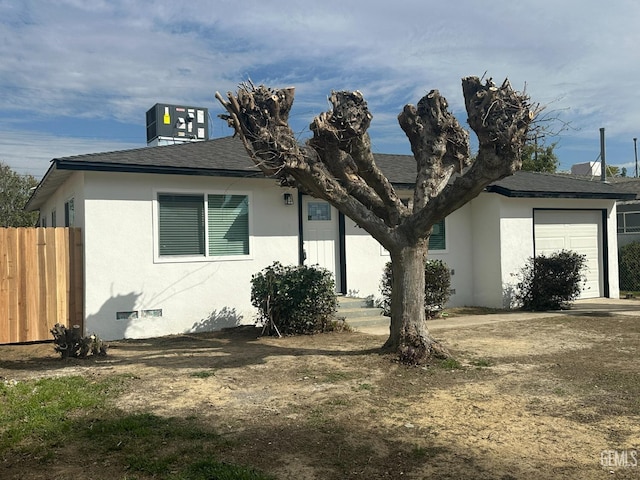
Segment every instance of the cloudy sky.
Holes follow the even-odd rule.
[[[212,119],[210,133],[213,138],[233,133],[217,115],[222,112],[213,94],[233,90],[245,79],[275,87],[296,86],[296,99],[291,119],[294,130],[304,139],[313,116],[327,109],[327,97],[331,90],[362,90],[374,117],[370,132],[375,151],[386,153],[410,153],[408,143],[395,118],[406,103],[415,103],[431,89],[440,89],[461,123],[467,125],[459,79],[471,75],[492,77],[500,82],[507,76],[516,89],[526,89],[532,100],[547,106],[546,114],[560,119],[554,128],[569,125],[556,140],[561,169],[569,169],[571,164],[598,160],[600,149],[599,128],[606,128],[606,161],[635,173],[633,137],[640,137],[640,1],[616,0],[606,3],[593,0],[495,0],[487,3],[474,0],[322,0],[242,0],[139,1],[129,0],[0,0],[0,159],[19,172],[41,177],[54,157],[145,146],[145,112],[156,103],[181,104],[208,108]]]

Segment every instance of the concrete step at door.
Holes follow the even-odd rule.
[[[390,318],[382,315],[382,309],[371,305],[372,300],[352,297],[338,297],[338,310],[337,315],[344,318],[350,326],[355,327],[373,325],[389,325]]]

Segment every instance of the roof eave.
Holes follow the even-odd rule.
[[[260,178],[265,176],[260,170],[243,170],[221,169],[179,167],[172,166],[124,164],[95,162],[84,162],[80,163],[72,161],[62,160],[55,160],[58,170],[88,171],[113,172],[138,173],[169,174],[180,175],[213,176],[239,177],[248,178]]]
[[[592,199],[615,200],[629,200],[635,198],[635,194],[630,194],[619,192],[560,192],[538,191],[533,191],[513,190],[496,185],[491,185],[486,188],[486,192],[496,193],[511,198],[556,198],[579,199]]]

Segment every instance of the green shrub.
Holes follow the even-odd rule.
[[[274,263],[252,277],[251,301],[254,306],[258,308],[260,317],[258,321],[266,325],[270,334],[309,334],[327,331],[331,329],[337,308],[337,300],[335,292],[335,285],[331,272],[316,266],[312,267],[304,266],[284,266],[278,262]]]
[[[516,299],[521,303],[522,309],[532,311],[539,311],[569,309],[571,301],[575,300],[579,295],[585,279],[583,272],[586,266],[586,256],[571,251],[563,250],[547,256],[541,255],[529,258],[527,263],[520,272],[521,281],[517,285]]]
[[[425,265],[425,312],[428,319],[437,317],[441,313],[442,309],[450,297],[451,275],[451,271],[443,261],[428,259]],[[391,304],[392,280],[392,265],[389,261],[385,267],[380,287],[381,289],[382,299],[380,303],[384,315],[390,316]]]
[[[621,247],[619,254],[619,270],[620,290],[629,291],[635,292],[640,291],[640,242],[635,241]]]

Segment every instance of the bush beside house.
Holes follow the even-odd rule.
[[[337,311],[337,300],[333,275],[327,270],[319,267],[299,266],[284,266],[277,261],[251,277],[251,302],[259,311],[259,322],[264,324],[270,335],[312,334],[330,330]]]

